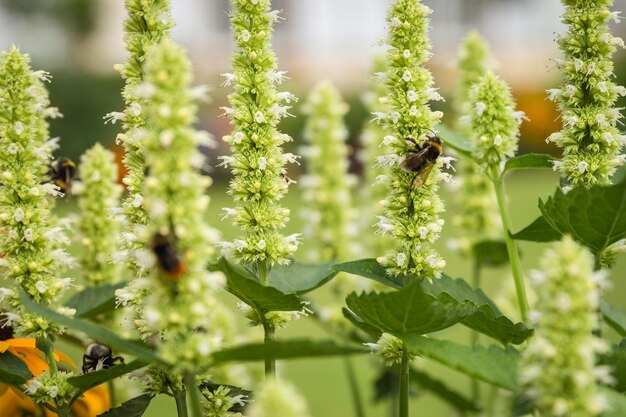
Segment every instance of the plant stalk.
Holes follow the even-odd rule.
[[[266,345],[274,342],[275,334],[275,328],[268,321],[263,318],[264,342]],[[265,378],[275,378],[275,359],[267,357],[265,359]]]
[[[191,417],[202,417],[203,414],[199,389],[196,383],[194,375],[188,373],[185,377],[185,384],[189,402],[189,407],[191,411]]]
[[[512,223],[506,200],[503,182],[501,177],[496,177],[493,181],[504,230],[504,236],[511,266],[515,282],[517,296],[522,320],[525,324],[529,324],[528,315],[528,311],[529,307],[525,288],[524,277],[517,242],[511,237]]]
[[[355,413],[355,417],[365,417],[365,412],[364,408],[361,394],[360,390],[353,366],[352,361],[348,356],[344,360],[347,375],[349,383],[353,401]]]
[[[112,408],[116,407],[117,405],[117,397],[115,387],[114,380],[109,380],[108,383],[108,387],[110,394],[110,400]]]
[[[399,408],[399,417],[409,417],[409,357],[408,350],[405,344],[403,344],[402,360],[401,364],[400,379]]]
[[[183,389],[182,391],[173,392],[176,403],[176,405],[177,413],[178,417],[189,417],[188,412],[186,400],[186,390]]]

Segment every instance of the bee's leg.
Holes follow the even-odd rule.
[[[125,362],[123,357],[119,356],[117,357],[112,358],[113,363],[114,362],[118,361],[122,364],[126,363]]]
[[[409,136],[405,138],[405,141],[408,142],[412,143],[419,151],[420,147],[415,138]]]

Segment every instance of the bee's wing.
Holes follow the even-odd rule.
[[[412,188],[418,189],[422,187],[426,181],[431,171],[435,164],[436,163],[426,160],[422,166],[419,171],[417,171],[412,183]]]
[[[423,165],[427,163],[427,157],[428,148],[425,148],[409,155],[400,163],[400,167],[406,171],[409,172],[415,173],[422,169]]]

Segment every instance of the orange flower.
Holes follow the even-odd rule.
[[[33,375],[37,376],[48,369],[48,364],[43,358],[43,353],[36,346],[35,339],[19,338],[0,340],[0,353],[9,352],[17,356],[23,360]],[[105,412],[110,409],[110,395],[108,390],[103,384],[84,393],[74,404],[71,411],[72,417],[94,417]],[[33,401],[19,390],[0,384],[0,411],[2,416],[19,417],[33,415],[37,408]],[[76,369],[76,366],[71,359],[61,352],[55,350],[54,355],[57,362],[63,361]],[[56,413],[46,410],[45,417],[56,417]]]

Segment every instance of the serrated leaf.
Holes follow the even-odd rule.
[[[552,169],[553,166],[552,161],[554,161],[554,157],[548,154],[529,153],[511,158],[505,164],[503,173],[511,170],[524,169]]]
[[[532,335],[532,330],[527,328],[522,322],[515,323],[501,313],[493,301],[480,289],[474,289],[461,278],[453,279],[444,274],[441,278],[430,281],[424,281],[422,284],[424,291],[433,296],[439,297],[443,294],[447,294],[453,297],[458,302],[465,300],[469,300],[477,306],[476,312],[462,321],[462,324],[499,341],[504,344],[512,343],[519,344],[523,342]]]
[[[543,216],[540,216],[528,226],[517,233],[511,235],[514,239],[518,240],[538,242],[549,242],[559,240],[563,235],[552,227]]]
[[[507,247],[505,241],[490,240],[486,240],[474,244],[472,248],[472,254],[477,263],[484,266],[491,266],[495,267],[506,264],[509,262]]]
[[[286,294],[275,288],[263,285],[257,281],[252,274],[242,267],[233,264],[222,257],[214,267],[218,270],[222,271],[227,277],[227,290],[245,303],[252,307],[258,312],[262,314],[273,311],[297,311],[302,309],[302,302],[295,294]]]
[[[20,299],[25,308],[36,314],[40,315],[61,325],[85,333],[93,339],[106,344],[115,350],[136,356],[138,358],[150,363],[157,361],[162,362],[149,347],[136,341],[132,341],[121,338],[115,333],[106,328],[86,320],[71,318],[48,309],[48,308],[34,301],[29,297],[22,293]]]
[[[272,358],[277,360],[310,357],[322,357],[353,354],[367,353],[368,351],[364,346],[351,343],[336,342],[331,340],[294,339],[296,340],[277,341],[270,343],[252,343],[234,346],[215,352],[212,356],[214,364],[218,364],[230,362],[248,362],[265,360],[267,358]]]
[[[96,287],[89,287],[73,295],[70,299],[66,301],[65,306],[76,310],[76,317],[93,317],[97,315],[109,312],[115,310],[115,290],[125,287],[127,283],[119,283],[117,284],[108,284]]]
[[[241,413],[245,412],[246,408],[253,400],[253,392],[242,388],[230,385],[216,383],[212,381],[205,381],[201,383],[199,387],[201,391],[207,390],[212,393],[221,387],[225,387],[229,389],[228,397],[232,397],[243,396],[244,400],[243,399],[244,404],[236,403],[227,411],[234,413]]]
[[[148,365],[147,362],[140,360],[135,360],[127,364],[120,364],[113,366],[110,368],[87,373],[79,376],[69,378],[68,382],[75,387],[79,388],[83,392],[103,383],[141,368]]]
[[[474,290],[462,279],[453,279],[443,273],[441,278],[430,281],[426,280],[422,281],[421,285],[423,292],[439,299],[445,292],[449,296],[448,301],[454,304],[458,304],[469,301],[475,305],[475,310],[468,318],[461,320],[463,324],[505,344],[510,343],[519,344],[528,338],[533,332],[522,323],[515,323],[502,314],[495,304],[480,289]],[[364,259],[356,261],[334,265],[335,269],[366,277],[396,289],[401,288],[404,280],[415,282],[418,278],[409,276],[397,278],[386,275],[385,269],[374,259]],[[355,321],[355,317],[346,317],[356,325],[366,331],[363,324],[380,328],[360,316],[360,321]],[[442,301],[447,299],[442,297]]]
[[[601,305],[601,312],[604,320],[622,337],[626,337],[626,311],[619,308],[610,304],[604,300],[602,300]]]
[[[426,334],[445,329],[467,318],[476,312],[477,308],[475,304],[469,301],[459,302],[447,294],[443,293],[438,298],[424,292],[419,283],[414,283],[396,291],[385,293],[374,292],[361,294],[351,293],[346,300],[348,308],[366,323],[388,333],[401,337],[412,334]]]
[[[425,356],[477,379],[514,392],[519,388],[517,380],[517,369],[520,356],[517,350],[511,347],[504,349],[493,345],[486,347],[479,345],[468,347],[449,341],[432,339],[427,337],[411,335],[403,339],[410,351],[421,356]]]
[[[149,394],[145,394],[125,402],[120,406],[116,408],[110,410],[102,414],[98,415],[98,417],[139,417],[143,416],[151,401],[153,397]]]
[[[566,195],[560,188],[545,202],[540,200],[539,207],[544,217],[549,225],[563,235],[569,234],[576,240],[591,249],[597,257],[610,245],[626,237],[626,181],[616,185],[604,187],[597,186],[587,189],[581,187],[570,190]]]
[[[293,261],[287,265],[275,265],[270,272],[269,279],[270,285],[275,288],[286,294],[303,294],[320,287],[333,278],[338,272],[331,269],[333,263],[317,264],[306,264]]]
[[[0,382],[16,387],[20,387],[33,377],[28,367],[24,361],[17,356],[7,351],[0,353]]]
[[[448,387],[445,383],[440,380],[435,378],[424,372],[410,367],[410,382],[418,385],[423,389],[429,391],[462,413],[472,412],[476,412],[481,410],[478,404],[466,397],[462,394]]]
[[[471,146],[469,141],[466,137],[459,133],[440,123],[436,128],[439,132],[438,136],[443,140],[444,150],[446,146],[448,146],[458,152],[471,158]]]
[[[343,307],[342,312],[343,316],[355,326],[370,335],[377,340],[380,336],[382,332],[377,327],[370,325],[364,321],[347,308]]]

